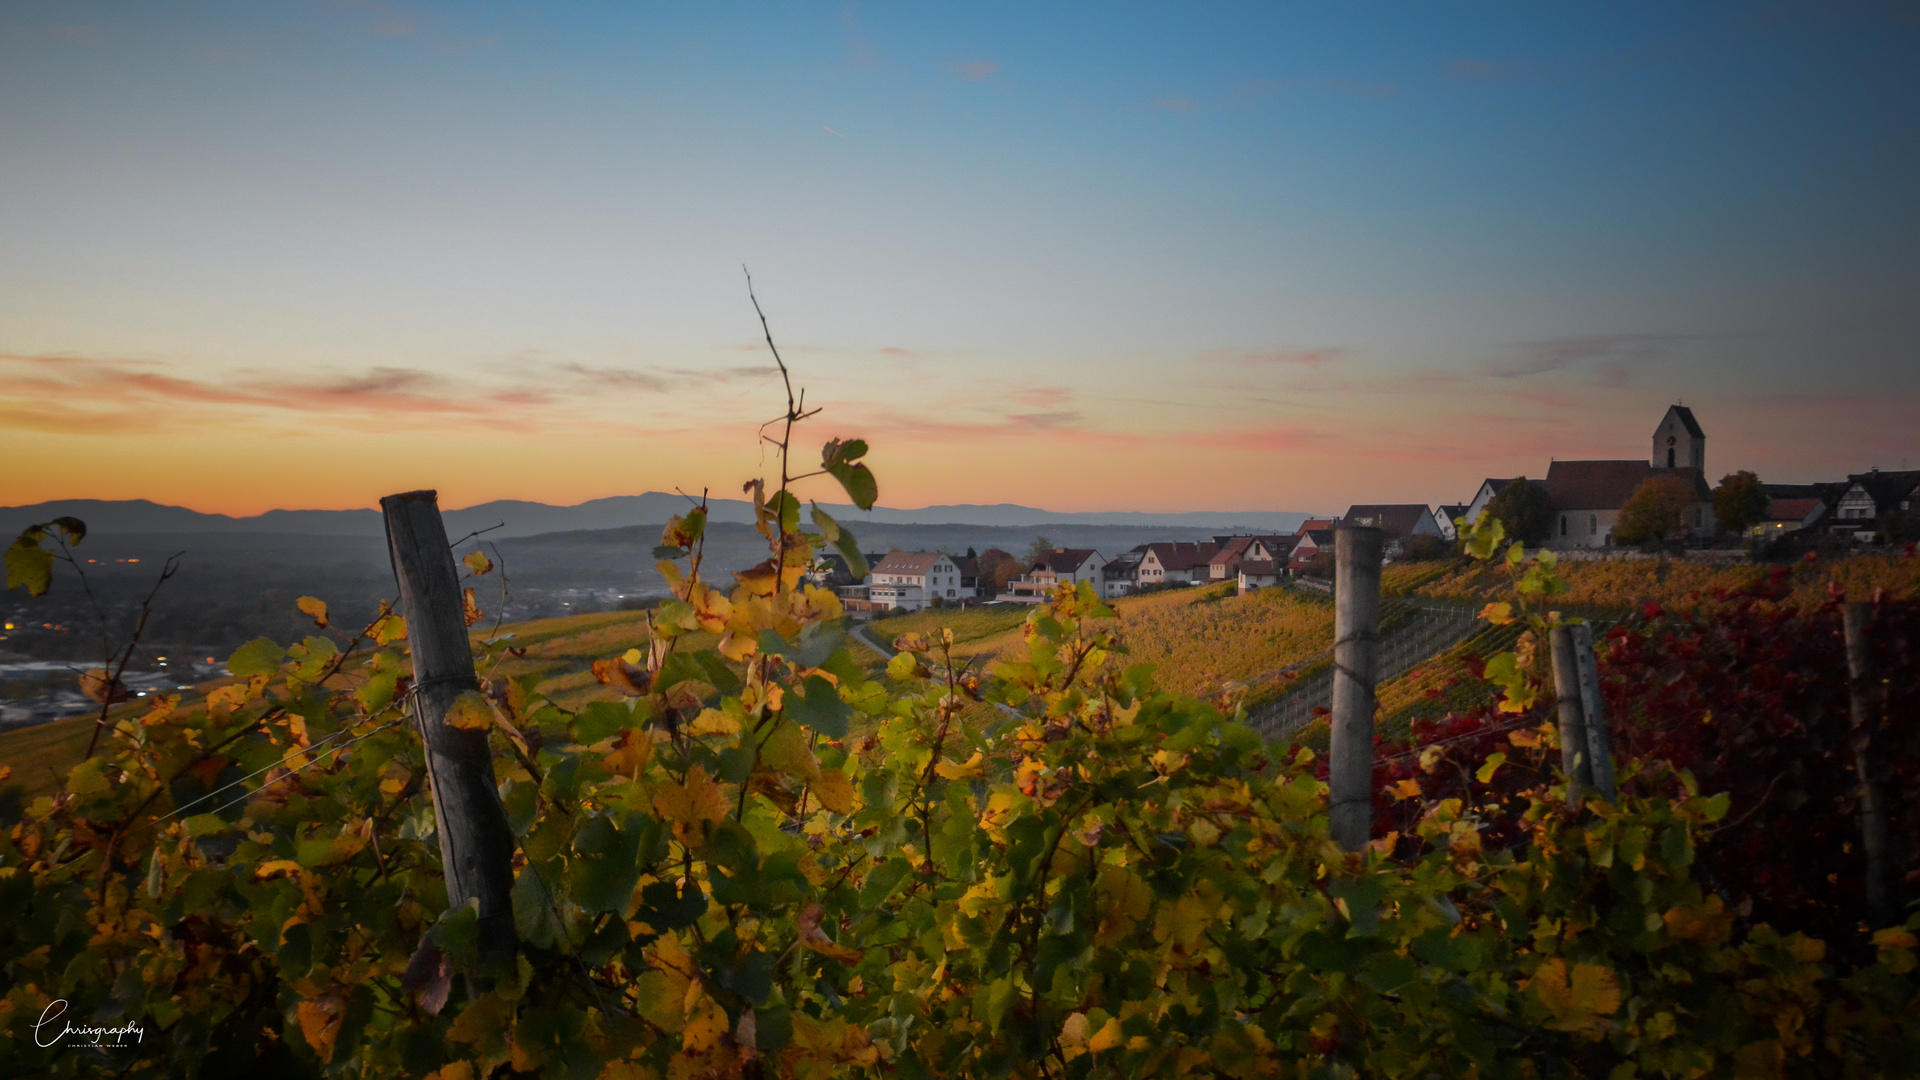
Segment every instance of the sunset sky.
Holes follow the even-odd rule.
[[[1542,475],[1550,458],[1640,457],[1665,406],[1683,398],[1706,427],[1711,478],[1740,467],[1786,482],[1920,463],[1920,12],[1909,4],[740,4],[10,3],[0,6],[0,505],[60,498],[146,498],[227,513],[368,506],[390,491],[437,486],[447,507],[506,497],[559,503],[678,487],[732,493],[763,465],[754,430],[784,404],[741,274],[744,263],[807,402],[824,407],[802,441],[864,435],[888,506],[1010,501],[1062,510],[1340,510],[1354,502],[1467,500],[1484,476]]]

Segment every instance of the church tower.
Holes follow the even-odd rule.
[[[1705,478],[1704,454],[1705,436],[1690,408],[1677,404],[1670,407],[1653,433],[1651,464],[1654,469],[1675,468],[1692,468]]]

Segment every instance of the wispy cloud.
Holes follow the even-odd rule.
[[[512,423],[517,427],[625,428],[623,423],[605,421],[604,403],[631,394],[659,395],[772,377],[778,368],[757,366],[640,370],[567,363],[539,365],[537,373],[522,361],[504,376],[452,378],[426,370],[386,366],[298,380],[246,369],[218,376],[188,376],[161,362],[78,357],[0,355],[0,427],[40,431],[122,431],[174,427],[255,427],[276,417],[305,417],[329,423],[389,422],[398,414],[456,424]]]
[[[1640,334],[1608,334],[1557,338],[1521,343],[1509,348],[1519,355],[1489,364],[1488,373],[1499,378],[1516,378],[1555,372],[1594,361],[1607,385],[1621,386],[1629,383],[1634,366],[1666,356],[1672,344],[1689,339],[1687,335]]]
[[[1200,102],[1192,97],[1180,96],[1178,97],[1167,97],[1156,99],[1152,104],[1154,108],[1161,111],[1184,115],[1191,114],[1199,108]]]
[[[967,81],[986,81],[999,72],[1001,65],[996,61],[988,59],[975,59],[968,61],[957,61],[950,65],[950,70],[960,78]]]
[[[1215,361],[1254,366],[1292,365],[1310,368],[1319,368],[1335,361],[1352,357],[1353,351],[1344,347],[1318,347],[1314,348],[1281,348],[1253,351],[1220,350],[1206,354],[1207,358]]]

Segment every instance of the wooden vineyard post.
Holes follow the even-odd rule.
[[[1581,806],[1586,790],[1609,802],[1616,796],[1608,727],[1598,681],[1597,661],[1590,623],[1558,625],[1551,630],[1552,659],[1556,688],[1563,766],[1568,782],[1568,803]]]
[[[1576,648],[1571,625],[1558,625],[1551,630],[1551,656],[1555,681],[1563,769],[1567,782],[1567,803],[1575,808],[1583,805],[1584,791],[1593,787],[1588,762],[1587,738]]]
[[[457,571],[433,490],[394,494],[381,499],[391,556],[406,620],[414,670],[414,713],[424,746],[450,908],[456,909],[477,898],[482,967],[510,964],[518,946],[511,904],[513,836],[497,791],[486,733],[453,729],[443,722],[450,707],[463,693],[477,689]]]
[[[1601,799],[1611,802],[1616,798],[1614,770],[1610,747],[1610,735],[1603,699],[1600,692],[1595,644],[1591,624],[1583,622],[1570,626],[1573,645],[1572,655],[1576,665],[1583,729],[1586,740],[1588,778]]]
[[[1888,813],[1878,783],[1873,753],[1873,732],[1880,722],[1880,687],[1874,675],[1871,629],[1873,620],[1871,604],[1851,601],[1843,606],[1843,622],[1849,675],[1851,734],[1859,792],[1859,813],[1865,869],[1865,890],[1870,919],[1875,927],[1891,926],[1895,920],[1895,910],[1888,880]]]
[[[1336,530],[1334,682],[1329,773],[1331,838],[1345,851],[1359,851],[1369,842],[1371,828],[1374,719],[1379,652],[1380,591],[1384,538],[1380,529],[1363,526],[1344,526]]]

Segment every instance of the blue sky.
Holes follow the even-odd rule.
[[[1483,475],[1541,474],[1549,457],[1637,456],[1666,403],[1684,397],[1708,427],[1710,472],[1746,467],[1783,481],[1918,463],[1920,303],[1920,16],[1911,5],[1519,4],[1164,5],[50,4],[10,3],[0,23],[0,456],[32,464],[0,481],[0,503],[66,496],[151,497],[214,509],[366,504],[396,486],[439,486],[454,502],[511,496],[563,501],[656,488],[735,484],[759,464],[752,429],[779,406],[739,273],[746,262],[797,376],[827,408],[815,434],[868,434],[890,504],[1014,500],[1063,508],[1337,510],[1354,501],[1466,499]],[[285,463],[317,457],[334,466],[290,480]]]

